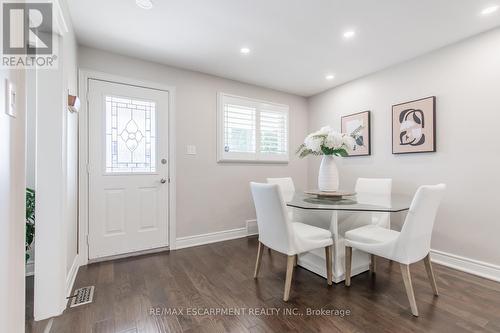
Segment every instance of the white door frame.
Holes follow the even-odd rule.
[[[89,261],[88,241],[89,209],[89,180],[87,168],[89,162],[88,145],[89,133],[88,110],[88,83],[90,79],[94,79],[104,81],[121,84],[126,84],[139,87],[167,91],[169,96],[168,134],[169,138],[168,153],[169,172],[168,177],[170,182],[169,187],[169,200],[168,221],[169,243],[168,248],[172,250],[176,248],[176,181],[175,164],[176,166],[175,141],[175,87],[152,82],[133,79],[95,71],[84,69],[79,69],[79,96],[81,100],[81,107],[79,117],[79,206],[78,211],[79,221],[78,225],[79,237],[78,235],[80,265],[86,265]]]

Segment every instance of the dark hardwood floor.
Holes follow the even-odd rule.
[[[379,332],[500,332],[500,284],[441,266],[434,265],[440,296],[434,297],[422,262],[411,266],[411,270],[420,317],[412,317],[398,264],[379,259],[376,276],[365,273],[353,277],[351,288],[346,288],[343,283],[328,287],[325,279],[299,267],[294,272],[290,301],[286,303],[282,301],[286,263],[286,257],[277,253],[264,251],[259,279],[252,278],[257,246],[257,238],[247,238],[169,252],[88,265],[80,268],[74,287],[96,285],[94,303],[66,310],[63,315],[54,319],[51,332],[128,332]],[[239,315],[200,313],[193,315],[186,311],[202,312],[219,309],[239,309],[244,307],[248,313]],[[350,311],[350,315],[307,315],[308,308],[313,310],[330,309]],[[28,329],[39,332],[40,326],[27,323]],[[266,310],[270,312],[280,311],[277,315],[255,314]],[[179,311],[178,315],[164,313],[169,309]]]

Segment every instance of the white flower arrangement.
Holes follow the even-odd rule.
[[[310,134],[306,137],[303,144],[301,144],[297,150],[297,154],[302,158],[309,155],[328,155],[341,156],[343,157],[348,156],[348,150],[353,149],[356,144],[355,138],[356,132],[350,135],[334,131],[330,126],[326,126],[317,131]]]

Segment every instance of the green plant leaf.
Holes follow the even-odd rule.
[[[28,188],[26,188],[26,236],[25,247],[27,252],[30,248],[34,240],[35,232],[35,190]],[[26,251],[25,257],[26,261],[31,257]]]
[[[338,156],[342,157],[346,157],[348,156],[348,152],[345,149],[341,148],[336,150],[335,151],[335,155]]]
[[[326,155],[332,155],[334,154],[334,150],[331,148],[329,148],[325,146],[321,146],[321,148],[322,152]]]

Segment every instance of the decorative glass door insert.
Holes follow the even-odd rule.
[[[114,96],[105,96],[106,109],[105,107],[106,119],[105,123],[106,131],[106,149],[105,153],[106,157],[106,173],[156,173],[156,103],[152,101],[140,100]]]

